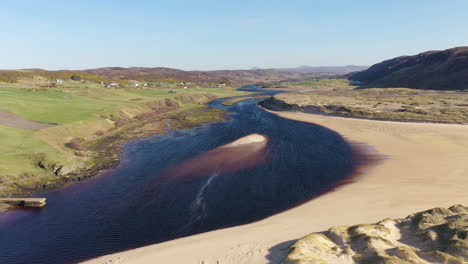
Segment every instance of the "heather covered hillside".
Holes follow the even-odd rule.
[[[297,80],[301,80],[313,78],[325,74],[337,75],[338,74],[346,74],[350,72],[363,69],[363,67],[354,66],[332,67],[308,67],[306,68],[301,67],[286,69],[261,69],[239,70],[225,70],[203,71],[187,71],[175,69],[159,67],[152,68],[140,67],[123,68],[121,67],[110,67],[86,70],[83,72],[104,76],[109,78],[130,79],[145,81],[173,80],[186,81],[204,85],[209,85],[224,84],[232,86],[237,86],[255,83],[275,82],[288,79]]]
[[[384,61],[372,66],[367,70],[355,73],[350,75],[349,79],[355,81],[359,81],[366,87],[400,87],[424,89],[445,90],[463,90],[468,89],[468,47],[458,47],[441,51],[429,51],[413,56],[403,56]]]
[[[266,69],[232,70],[196,71],[187,71],[163,67],[131,67],[127,68],[121,67],[107,67],[83,70],[65,70],[51,71],[40,69],[4,70],[0,70],[0,83],[12,83],[33,81],[35,85],[38,81],[53,82],[57,80],[65,80],[84,81],[108,84],[115,82],[120,85],[128,85],[134,82],[148,82],[180,83],[197,85],[203,87],[218,87],[225,86],[236,87],[248,84],[257,83],[267,83],[276,82],[284,80],[293,80],[298,81],[325,76],[343,75],[353,71],[364,69],[366,67],[355,66],[321,67],[315,67],[303,66],[303,67],[284,69]]]

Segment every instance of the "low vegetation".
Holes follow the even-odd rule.
[[[300,81],[283,81],[266,84],[261,85],[265,88],[273,88],[281,90],[281,88],[286,89],[289,91],[300,90],[317,89],[321,89],[321,90],[329,88],[352,88],[357,86],[351,86],[349,81],[345,79],[341,79],[325,78],[323,77],[329,77],[328,76],[321,76],[321,78],[316,78],[308,80]]]
[[[352,80],[359,81],[364,87],[379,87],[383,88],[398,87],[403,87],[423,89],[444,90],[464,90],[468,89],[468,47],[458,47],[441,51],[429,51],[413,56],[401,56],[378,63],[363,71],[352,74],[348,77]]]
[[[414,214],[402,219],[386,219],[374,224],[366,224],[351,226],[343,226],[333,227],[324,232],[310,234],[300,239],[290,247],[290,252],[284,260],[283,264],[306,264],[310,263],[325,264],[343,263],[352,264],[365,264],[369,263],[382,264],[412,264],[435,263],[465,264],[468,257],[468,208],[460,205],[456,205],[449,208],[437,208]]]
[[[451,123],[468,124],[468,93],[460,91],[444,91],[422,90],[403,88],[376,88],[360,89],[348,84],[346,80],[320,80],[307,83],[289,84],[286,88],[299,86],[303,89],[314,89],[307,92],[279,94],[265,104],[282,108],[299,110],[304,112],[328,114],[348,117],[352,117],[387,120],[426,122]]]

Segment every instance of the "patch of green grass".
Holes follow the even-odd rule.
[[[30,120],[47,123],[52,123],[63,124],[83,120],[87,120],[96,118],[98,114],[111,111],[123,107],[121,106],[151,101],[164,98],[176,98],[181,95],[188,94],[198,94],[202,93],[214,95],[220,97],[234,95],[244,95],[244,92],[239,92],[224,88],[211,88],[167,89],[163,88],[131,89],[123,89],[101,88],[97,87],[91,88],[60,88],[37,92],[22,88],[0,86],[0,110],[6,110],[12,112]],[[175,93],[170,93],[170,91],[175,91]]]
[[[119,103],[115,102],[98,100],[91,98],[77,95],[60,91],[35,92],[24,89],[4,88],[0,88],[0,109],[12,112],[30,120],[47,123],[53,123],[62,124],[82,120],[86,120],[94,118],[93,114],[101,112],[105,112],[117,107]]]
[[[0,162],[0,179],[6,177],[15,177],[24,173],[45,173],[46,171],[38,166],[37,162],[41,161],[45,163],[44,166],[50,165],[53,163],[68,163],[73,157],[48,144],[35,135],[34,131],[27,130],[8,127],[0,125],[0,158],[2,162]]]

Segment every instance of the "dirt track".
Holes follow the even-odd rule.
[[[28,120],[9,112],[2,110],[0,110],[0,125],[2,125],[17,128],[31,130],[38,130],[44,128],[55,126],[54,124],[49,124],[32,121]]]

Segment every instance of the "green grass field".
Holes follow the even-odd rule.
[[[30,120],[47,123],[54,123],[61,124],[90,119],[94,117],[92,114],[109,111],[117,107],[119,103],[106,100],[101,100],[84,96],[75,95],[73,92],[51,91],[36,92],[25,89],[11,88],[4,88],[0,87],[1,109],[9,111]]]
[[[70,161],[66,159],[74,157],[65,154],[58,150],[35,135],[35,131],[13,128],[0,125],[0,157],[2,161],[0,164],[0,181],[4,181],[8,178],[15,177],[25,173],[44,173],[43,169],[37,166],[37,162],[47,159],[59,163],[66,163]]]
[[[130,89],[118,88],[107,88],[95,83],[85,83],[68,81],[55,88],[45,88],[37,89],[32,85],[24,85],[0,84],[0,110],[8,111],[28,120],[47,123],[54,123],[59,125],[35,131],[21,129],[5,126],[0,123],[0,182],[7,182],[19,177],[26,177],[30,174],[51,174],[50,167],[54,164],[72,167],[76,163],[85,163],[88,158],[76,155],[75,150],[66,147],[65,144],[74,138],[91,139],[95,138],[97,133],[106,133],[115,129],[114,121],[108,117],[132,119],[140,114],[153,111],[146,103],[161,100],[168,98],[175,100],[179,105],[177,112],[192,108],[211,97],[223,97],[248,94],[225,88],[189,88],[185,89],[176,87],[164,88],[134,88]],[[38,165],[39,161],[47,168],[42,168]],[[201,116],[198,120],[204,120]]]

